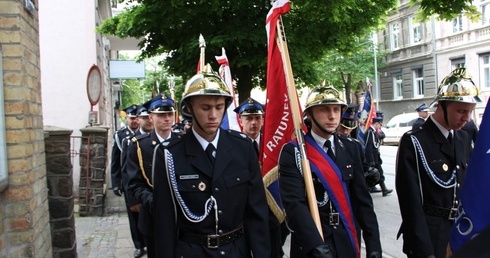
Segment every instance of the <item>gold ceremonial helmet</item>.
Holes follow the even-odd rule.
[[[233,98],[229,88],[227,87],[225,82],[221,78],[220,76],[213,72],[211,67],[208,63],[201,72],[199,72],[187,81],[181,102],[181,107],[183,115],[191,116],[186,109],[186,102],[190,97],[195,96],[222,96],[226,97],[226,109],[231,103]]]
[[[438,92],[434,102],[445,101],[449,101],[469,103],[480,103],[482,102],[479,96],[479,91],[469,75],[468,76],[465,68],[457,68],[444,78],[438,88]]]
[[[340,96],[340,93],[332,86],[325,87],[323,83],[323,85],[317,87],[310,92],[305,108],[304,115],[308,109],[314,106],[321,105],[332,105],[334,104],[342,106],[342,113],[347,107],[347,105]]]

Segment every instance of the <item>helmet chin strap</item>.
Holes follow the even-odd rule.
[[[335,130],[331,131],[327,130],[321,126],[313,115],[312,112],[311,113],[309,109],[308,112],[310,116],[313,123],[324,133],[332,135],[337,131]]]
[[[445,101],[441,101],[440,103],[439,101],[439,106],[440,104],[443,111],[443,114],[444,120],[447,126],[449,127],[448,117],[447,110],[447,103]],[[450,131],[450,128],[449,129]]]

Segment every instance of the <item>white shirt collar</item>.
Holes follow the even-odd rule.
[[[326,151],[324,145],[326,141],[331,141],[332,151],[335,155],[335,149],[334,138],[335,138],[332,134],[331,137],[328,139],[326,139],[316,134],[315,132],[311,131],[312,136],[315,141],[320,147]]]
[[[260,147],[260,133],[257,137],[257,138],[254,139],[254,138],[249,137],[251,140],[257,142],[257,143]]]
[[[144,135],[150,133],[148,132],[143,131],[140,127],[139,130],[140,134]]]
[[[191,127],[194,135],[204,150],[206,149],[209,143],[212,143],[215,148],[217,149],[218,147],[218,141],[221,129],[218,129],[218,130],[214,139],[212,140],[214,141],[209,142],[206,140],[195,131],[194,127]]]
[[[160,142],[163,142],[170,139],[172,134],[171,131],[169,134],[167,138],[165,139],[162,137],[155,131],[155,133]]]
[[[452,129],[450,130],[448,130],[433,118],[432,114],[430,117],[430,118],[438,128],[444,136],[446,138],[447,138],[450,132],[451,132],[454,137],[454,133]]]

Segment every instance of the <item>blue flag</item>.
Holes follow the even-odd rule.
[[[462,187],[457,216],[452,230],[450,242],[451,249],[454,254],[460,247],[481,231],[490,226],[490,207],[489,203],[490,193],[490,108],[488,101],[486,106],[480,127],[480,132],[477,137],[474,150],[469,164],[466,177]]]

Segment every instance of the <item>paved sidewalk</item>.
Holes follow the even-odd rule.
[[[123,197],[115,196],[110,190],[106,199],[106,205],[103,217],[96,216],[92,217],[81,217],[77,214],[75,219],[77,243],[77,249],[78,257],[95,258],[108,258],[112,257],[125,258],[132,258],[135,250],[131,238],[129,227],[129,223]]]
[[[77,243],[77,249],[78,257],[89,258],[109,258],[113,257],[122,258],[132,258],[135,250],[132,241],[129,228],[129,223],[123,196],[119,197],[113,194],[112,191],[108,191],[108,195],[106,198],[106,204],[104,216],[80,217],[77,212],[75,220]],[[285,253],[289,255],[290,241],[289,236],[283,248]],[[365,257],[364,243],[362,243],[362,253],[361,257]],[[285,254],[284,258],[290,257]]]

